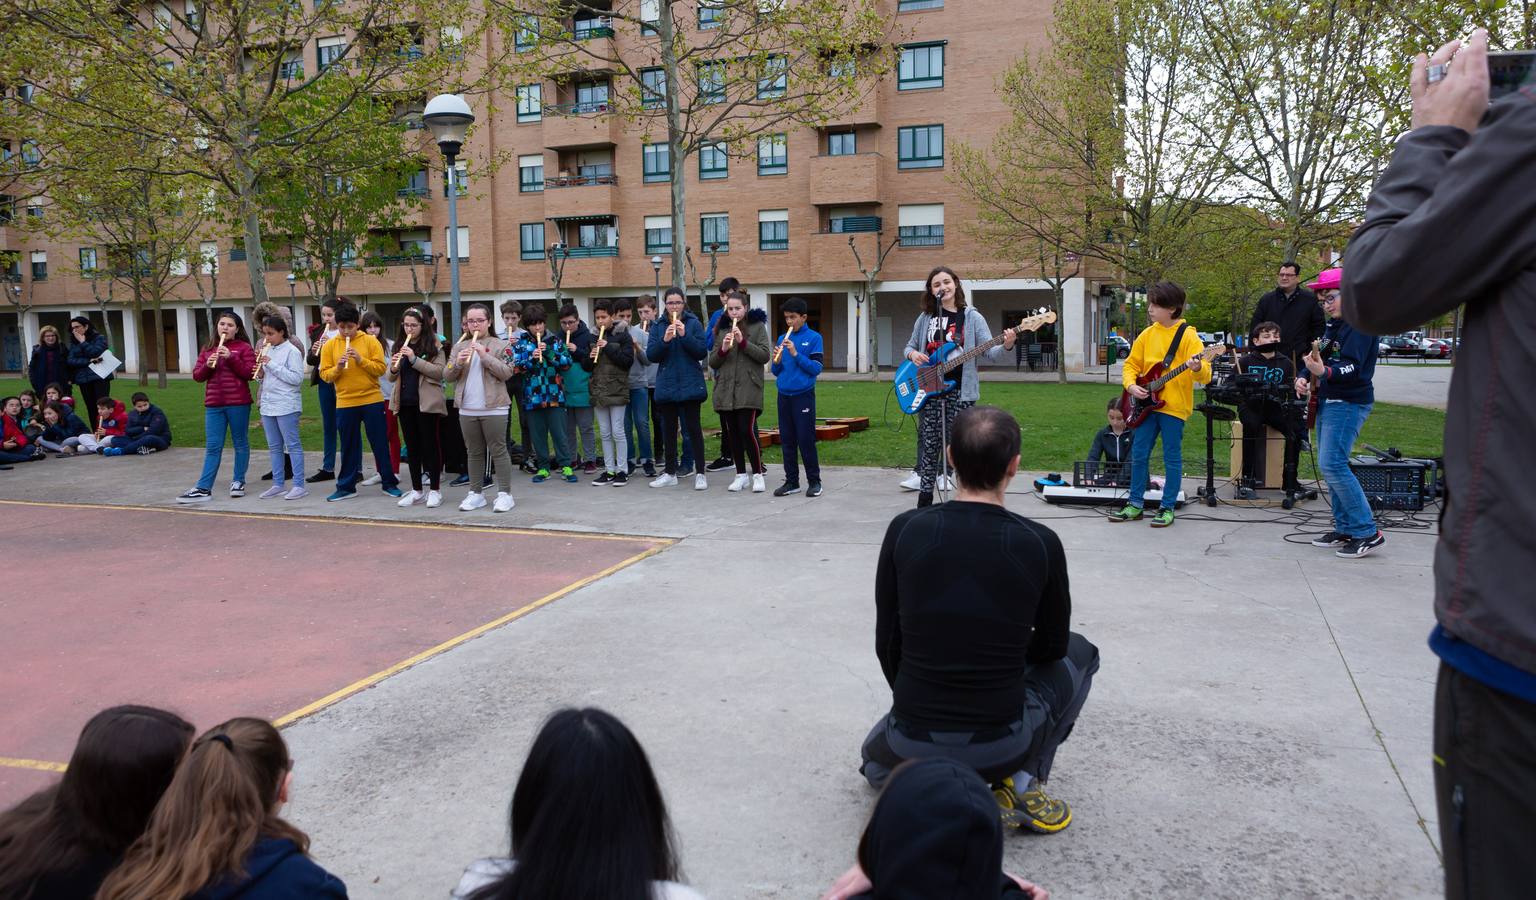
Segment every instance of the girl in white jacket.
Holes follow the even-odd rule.
[[[287,323],[281,316],[271,316],[260,322],[265,343],[263,348],[258,348],[258,364],[254,376],[260,383],[259,402],[262,423],[271,456],[273,485],[258,497],[263,500],[282,496],[287,500],[297,500],[307,495],[299,430],[299,422],[302,405],[301,387],[304,382],[304,355],[290,339]],[[292,465],[292,489],[286,487],[284,459],[285,452]]]

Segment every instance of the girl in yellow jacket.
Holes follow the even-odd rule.
[[[1186,297],[1183,288],[1169,282],[1159,282],[1148,292],[1148,315],[1152,322],[1137,338],[1124,365],[1122,379],[1125,390],[1138,399],[1146,399],[1148,391],[1137,384],[1138,377],[1169,356],[1169,349],[1177,336],[1179,342],[1166,369],[1171,371],[1188,362],[1190,367],[1161,387],[1160,398],[1165,405],[1149,415],[1135,430],[1132,447],[1131,487],[1127,506],[1110,516],[1111,522],[1141,520],[1153,446],[1161,436],[1165,469],[1165,480],[1160,509],[1150,523],[1154,528],[1173,525],[1175,507],[1182,480],[1182,445],[1185,422],[1193,410],[1193,385],[1208,383],[1212,373],[1199,355],[1204,349],[1196,332],[1181,319]]]

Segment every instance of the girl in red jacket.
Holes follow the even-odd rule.
[[[0,464],[30,461],[38,455],[39,449],[26,435],[20,424],[21,406],[19,398],[13,396],[0,399]]]
[[[233,479],[230,486],[230,497],[243,497],[250,452],[248,429],[252,399],[249,387],[256,363],[256,356],[239,316],[231,311],[219,315],[214,334],[202,350],[193,371],[194,379],[205,383],[205,456],[203,470],[196,486],[177,498],[178,503],[196,503],[210,500],[212,486],[221,464],[227,429],[235,449]]]

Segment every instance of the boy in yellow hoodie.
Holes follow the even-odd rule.
[[[395,498],[402,495],[389,455],[384,409],[385,405],[379,382],[387,367],[384,349],[377,339],[359,329],[360,314],[356,305],[338,297],[334,310],[338,336],[324,343],[320,355],[319,374],[323,381],[334,384],[336,393],[336,419],[341,459],[336,490],[326,498],[331,502],[354,498],[361,471],[361,429],[365,428],[383,481],[383,492]]]
[[[1148,416],[1133,432],[1131,486],[1127,506],[1109,517],[1112,522],[1137,520],[1143,517],[1144,496],[1149,477],[1150,457],[1155,443],[1161,436],[1165,469],[1165,480],[1160,509],[1150,523],[1154,527],[1167,527],[1173,525],[1175,505],[1182,480],[1182,444],[1185,422],[1193,410],[1193,385],[1209,383],[1212,373],[1199,356],[1204,348],[1195,330],[1181,319],[1186,297],[1183,288],[1169,282],[1159,282],[1148,291],[1148,315],[1152,322],[1136,339],[1123,367],[1122,379],[1125,390],[1141,400],[1148,396],[1147,390],[1137,384],[1137,378],[1158,363],[1170,358],[1169,350],[1176,337],[1179,341],[1166,368],[1172,370],[1189,361],[1189,369],[1163,385],[1160,395],[1165,405]]]

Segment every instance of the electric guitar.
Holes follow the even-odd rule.
[[[1319,377],[1309,374],[1309,386],[1304,424],[1308,432],[1314,427],[1318,410],[1318,395]],[[1312,351],[1320,355],[1327,342],[1324,338],[1313,342]]]
[[[990,340],[968,351],[952,355],[960,346],[952,341],[947,342],[931,354],[927,362],[920,366],[908,359],[896,370],[893,385],[899,407],[906,414],[916,414],[932,397],[952,391],[958,383],[958,379],[944,379],[945,375],[1002,343],[1007,335],[1034,331],[1057,320],[1056,312],[1047,310],[1021,320],[1018,326],[1004,331]]]
[[[1170,381],[1190,368],[1193,361],[1197,359],[1207,363],[1227,352],[1226,344],[1218,343],[1206,348],[1177,367],[1164,371],[1163,361],[1158,361],[1146,372],[1138,376],[1136,384],[1149,391],[1147,399],[1137,399],[1128,390],[1122,392],[1118,407],[1128,427],[1137,427],[1149,416],[1166,405],[1159,394]]]

